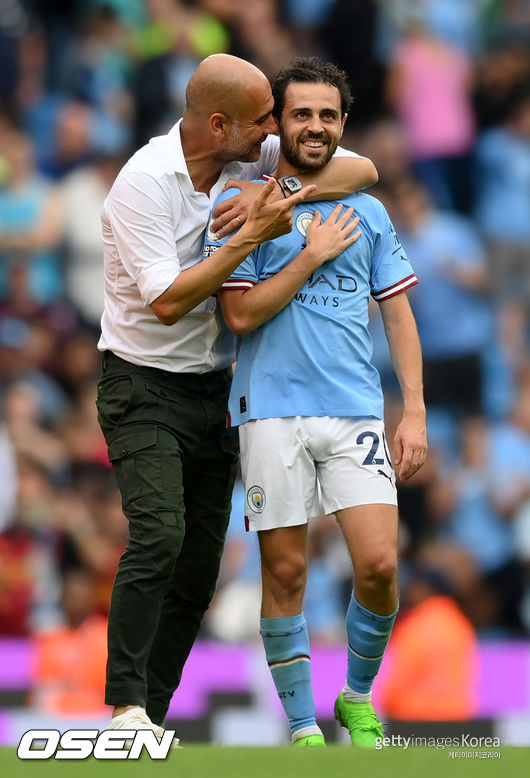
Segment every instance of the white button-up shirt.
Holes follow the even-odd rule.
[[[99,350],[110,350],[127,361],[171,371],[202,373],[227,367],[234,361],[234,340],[223,324],[217,298],[210,296],[172,326],[165,326],[158,319],[150,306],[173,282],[182,271],[201,261],[204,235],[212,204],[230,177],[251,180],[273,171],[278,163],[279,139],[271,134],[263,144],[260,159],[254,163],[234,162],[226,165],[209,195],[194,190],[182,149],[179,121],[167,135],[155,138],[133,155],[121,171],[103,205],[102,213],[105,283],[105,306],[101,324],[102,332],[98,345]]]

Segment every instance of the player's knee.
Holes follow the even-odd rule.
[[[279,557],[273,560],[269,560],[267,564],[267,577],[274,589],[278,589],[289,594],[293,594],[304,588],[306,572],[306,564],[305,557],[301,554],[292,554]]]
[[[361,575],[362,585],[370,589],[388,589],[394,586],[397,578],[397,554],[393,551],[375,553],[369,560],[367,560]]]

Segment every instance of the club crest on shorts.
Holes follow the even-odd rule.
[[[255,513],[262,513],[265,506],[266,501],[265,496],[263,489],[259,486],[255,485],[250,488],[247,493],[247,502],[251,510]]]
[[[314,213],[310,212],[302,212],[297,216],[296,220],[295,225],[298,231],[305,237],[308,229],[314,217]]]

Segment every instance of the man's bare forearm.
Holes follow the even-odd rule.
[[[175,323],[209,296],[215,293],[225,280],[258,244],[256,240],[247,237],[242,229],[231,238],[226,244],[221,247],[209,258],[181,272],[168,289],[150,305],[159,319],[163,324],[170,325]]]
[[[421,347],[416,325],[407,297],[402,293],[381,303],[380,307],[393,364],[401,388],[405,414],[425,417],[425,406],[423,396],[422,360]]]
[[[306,199],[310,201],[339,199],[361,189],[374,185],[378,180],[378,174],[375,166],[370,159],[362,157],[339,157],[335,156],[320,170],[297,175],[302,184],[314,183],[318,187],[313,194]]]

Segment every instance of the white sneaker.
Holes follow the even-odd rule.
[[[147,715],[145,709],[139,707],[135,707],[111,719],[106,729],[152,730],[159,739],[165,734],[165,729],[153,723]],[[171,748],[180,748],[178,738],[174,737]]]

